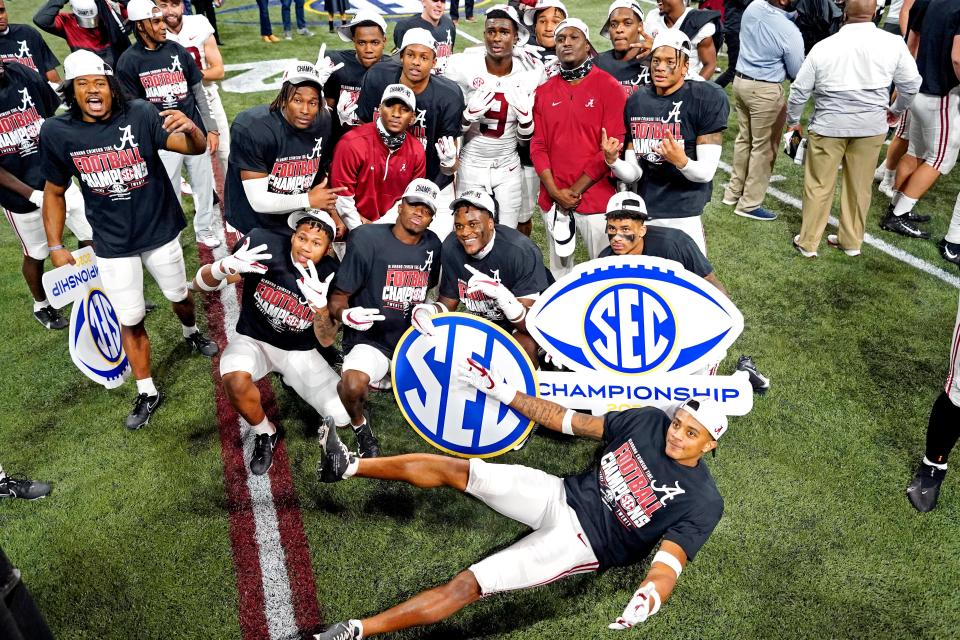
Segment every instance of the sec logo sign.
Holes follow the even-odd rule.
[[[736,306],[714,286],[673,261],[646,256],[616,256],[584,263],[559,280],[541,295],[528,314],[526,324],[533,338],[562,364],[576,371],[614,372],[620,374],[676,373],[685,374],[693,373],[722,358],[728,348],[742,332],[743,318]]]
[[[71,357],[78,368],[89,378],[109,389],[123,384],[125,375],[129,368],[128,360],[122,347],[120,324],[110,301],[106,294],[98,288],[87,289],[86,295],[74,303],[71,315],[69,349]]]
[[[434,317],[435,334],[428,337],[411,328],[403,336],[395,349],[392,367],[393,388],[397,403],[406,419],[418,434],[439,450],[462,457],[493,457],[510,450],[528,435],[534,423],[513,409],[458,381],[459,365],[471,357],[486,367],[491,367],[511,385],[534,397],[538,390],[533,367],[522,348],[503,329],[482,318],[464,313],[448,313]]]

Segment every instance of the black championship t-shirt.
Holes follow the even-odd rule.
[[[453,177],[442,174],[435,144],[439,138],[446,136],[460,137],[462,133],[460,122],[465,105],[462,93],[456,83],[445,78],[432,76],[423,92],[416,95],[417,116],[407,133],[418,139],[424,147],[426,155],[426,176],[442,189],[452,181]],[[363,81],[357,116],[363,122],[371,122],[375,116],[385,88],[391,84],[399,83],[402,71],[401,66],[392,60],[379,63],[369,69]]]
[[[34,190],[43,190],[45,180],[41,170],[39,138],[41,127],[45,119],[53,116],[59,105],[59,100],[44,78],[35,71],[14,62],[6,62],[6,78],[0,82],[0,166]],[[0,187],[0,205],[14,213],[28,213],[38,209],[33,203],[13,191]]]
[[[951,59],[954,38],[960,35],[960,4],[955,0],[931,0],[922,19],[922,24],[919,28],[920,38],[917,59],[917,64],[923,80],[919,91],[926,95],[945,96],[960,83]]]
[[[335,65],[340,62],[344,66],[333,72],[323,88],[324,97],[338,103],[343,93],[351,93],[353,102],[359,102],[363,79],[368,69],[364,67],[357,57],[354,49],[329,52],[328,56]]]
[[[512,324],[504,316],[498,304],[481,293],[467,294],[467,284],[473,274],[465,267],[468,265],[500,282],[518,298],[529,297],[543,292],[554,280],[545,267],[541,251],[529,238],[514,229],[496,224],[492,250],[481,259],[467,256],[455,234],[450,234],[444,241],[441,255],[443,267],[439,293],[443,297],[462,301],[468,311],[485,318],[505,328],[512,330]]]
[[[148,50],[139,43],[135,43],[121,55],[117,63],[117,78],[130,95],[148,100],[160,111],[171,109],[179,110],[189,117],[205,132],[205,130],[195,98],[190,87],[202,83],[202,75],[192,55],[180,44],[172,41],[166,41],[154,50]]]
[[[237,229],[245,234],[255,227],[272,228],[287,228],[287,214],[262,214],[253,210],[245,194],[240,174],[242,170],[265,174],[269,177],[268,192],[285,195],[304,194],[322,180],[323,172],[333,148],[331,137],[331,116],[327,110],[321,109],[313,127],[301,130],[289,124],[280,111],[271,111],[267,105],[261,105],[242,112],[235,118],[230,130],[231,143],[225,186],[226,219]]]
[[[332,284],[334,288],[349,295],[349,307],[359,306],[378,309],[386,319],[375,322],[368,331],[357,331],[343,325],[344,353],[357,344],[368,344],[378,349],[390,358],[399,339],[410,326],[412,307],[425,301],[428,289],[436,286],[439,278],[441,242],[432,231],[426,230],[417,245],[408,245],[401,242],[393,235],[392,224],[370,224],[360,226],[351,232],[342,264]]]
[[[243,289],[241,307],[236,328],[238,333],[288,351],[303,351],[316,349],[319,345],[313,329],[314,313],[301,293],[296,281],[303,276],[295,267],[291,252],[291,231],[255,228],[245,237],[249,238],[251,249],[265,243],[272,258],[260,261],[268,268],[266,274],[248,273],[243,275]],[[325,256],[315,265],[321,282],[338,269],[339,262],[331,256]],[[245,238],[241,238],[233,249],[234,253],[242,244]]]
[[[679,90],[668,96],[659,96],[652,85],[640,89],[627,100],[624,113],[625,129],[625,145],[632,143],[643,173],[635,188],[645,201],[651,218],[676,218],[700,215],[712,195],[712,181],[708,183],[691,182],[676,167],[662,158],[656,150],[668,130],[685,149],[686,155],[693,160],[697,160],[696,137],[723,131],[726,127],[729,114],[729,104],[724,90],[713,82],[686,81]]]
[[[423,28],[430,32],[436,43],[436,49],[437,63],[435,67],[435,73],[443,73],[447,58],[453,54],[457,32],[456,28],[449,16],[443,15],[436,26],[424,19],[419,15],[415,15],[397,22],[394,28],[393,38],[395,47],[399,49],[402,43],[403,36],[410,28]]]
[[[671,419],[660,409],[650,407],[606,414],[603,440],[605,444],[599,467],[579,475],[564,478],[567,502],[576,512],[602,570],[614,566],[627,566],[643,560],[662,539],[679,544],[691,562],[719,521],[723,512],[723,501],[704,462],[700,461],[696,467],[686,467],[668,457],[665,452],[665,435]]]
[[[110,119],[104,122],[86,123],[66,114],[46,120],[41,129],[41,153],[44,179],[66,188],[72,175],[79,178],[86,207],[86,216],[92,227],[97,256],[110,258],[133,256],[158,247],[174,239],[186,225],[183,213],[158,152],[165,147],[169,135],[162,127],[156,108],[143,100],[131,100],[124,111],[115,111]]]
[[[643,58],[633,58],[628,60],[618,59],[612,49],[599,54],[594,59],[594,65],[607,72],[611,75],[620,83],[628,97],[637,91],[640,87],[650,85],[652,81],[650,76],[649,63],[650,55]]]
[[[30,26],[22,24],[10,24],[6,33],[0,35],[0,61],[7,62],[16,62],[44,75],[49,71],[57,68],[59,61],[47,45],[38,31]]]
[[[644,239],[643,255],[663,258],[673,260],[682,264],[685,269],[703,277],[713,272],[712,266],[689,235],[679,230],[666,227],[646,226],[646,232]],[[599,258],[614,256],[613,249],[609,246],[599,253]]]

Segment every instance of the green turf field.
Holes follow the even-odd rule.
[[[858,260],[822,245],[817,261],[801,259],[790,244],[801,223],[799,211],[768,196],[766,205],[781,216],[767,225],[736,217],[719,203],[726,174],[720,171],[705,217],[711,262],[746,319],[746,329],[720,369],[729,373],[740,353],[752,354],[774,385],[749,416],[733,420],[716,458],[707,461],[727,504],[725,516],[661,613],[622,638],[960,638],[960,482],[950,473],[937,511],[921,516],[910,507],[903,493],[921,453],[929,407],[944,384],[958,290],[867,245]],[[156,380],[168,398],[147,429],[131,434],[120,426],[134,394],[132,384],[110,393],[83,378],[69,360],[65,333],[45,333],[30,316],[30,298],[19,274],[20,249],[8,225],[0,225],[0,269],[2,393],[0,397],[0,463],[10,472],[53,481],[55,493],[43,502],[0,502],[0,544],[17,565],[60,639],[224,639],[241,637],[210,362],[188,353],[173,315],[164,308],[148,316]],[[322,612],[328,622],[371,614],[442,580],[521,535],[523,528],[462,495],[361,480],[322,486],[314,475],[316,418],[306,405],[275,384]],[[600,577],[576,577],[552,586],[480,602],[435,628],[396,634],[403,638],[616,638],[606,628],[630,598],[646,567],[613,570]],[[321,42],[340,48],[317,18],[317,38],[261,44],[255,25],[255,10],[222,15],[223,54],[227,63],[298,57],[312,61]],[[596,444],[538,435],[526,448],[500,458],[562,475],[580,472],[594,460]],[[373,396],[374,424],[387,453],[433,451],[402,420],[390,393]],[[910,240],[878,230],[883,197],[876,195],[867,232],[952,273],[958,271],[939,257],[933,241]],[[945,232],[960,179],[947,177],[922,202],[935,241]],[[781,157],[775,172],[787,177],[775,187],[797,198],[802,194],[801,171]],[[589,0],[569,7],[598,33],[606,2]],[[274,95],[221,93],[229,116]],[[12,22],[29,22],[38,0],[7,3]],[[198,266],[196,249],[187,241],[188,273]],[[47,38],[61,60],[67,51],[61,40]],[[736,118],[724,138],[729,163]],[[149,280],[147,296],[159,302],[163,296]],[[275,31],[280,33],[279,7],[274,8]],[[464,26],[479,37],[480,23]]]

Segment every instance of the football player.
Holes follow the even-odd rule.
[[[709,81],[717,67],[718,42],[723,42],[719,36],[722,32],[720,11],[688,8],[685,0],[657,0],[657,7],[650,9],[647,14],[645,23],[649,41],[655,40],[661,31],[673,29],[683,32],[692,43],[688,71],[693,76],[698,76]]]
[[[61,11],[68,0],[48,0],[37,11],[33,18],[34,24],[43,31],[64,39],[72,52],[83,49],[92,51],[113,67],[121,54],[130,46],[129,30],[121,17],[106,0],[70,0],[71,12]],[[123,12],[123,5],[118,3],[119,10]]]
[[[61,81],[57,68],[60,63],[40,34],[33,27],[23,24],[10,23],[4,0],[0,0],[0,61],[12,61],[23,65],[37,72],[47,80],[55,89]]]
[[[388,375],[393,352],[400,338],[410,325],[412,309],[425,301],[428,289],[437,285],[440,268],[440,240],[428,228],[437,210],[438,187],[427,180],[418,179],[411,182],[400,203],[397,220],[393,225],[383,224],[361,225],[351,232],[342,264],[333,283],[329,306],[331,316],[343,323],[343,348],[345,353],[339,395],[349,414],[361,457],[375,457],[380,455],[379,443],[373,433],[369,415],[365,408],[370,382],[378,383]]]
[[[183,255],[179,237],[186,225],[183,212],[163,167],[160,150],[199,156],[206,148],[206,137],[194,121],[178,110],[158,110],[143,100],[126,101],[111,69],[95,53],[79,49],[64,60],[64,94],[68,113],[45,120],[40,135],[42,170],[46,180],[43,201],[43,216],[51,258],[56,267],[76,261],[63,245],[62,236],[66,210],[65,193],[73,176],[79,179],[94,236],[101,281],[121,325],[121,339],[136,381],[137,397],[124,425],[131,430],[145,426],[162,399],[150,374],[151,345],[144,325],[143,268],[147,269],[177,313],[187,344],[209,358],[218,353],[218,346],[197,330],[193,299],[188,290]]]
[[[353,43],[353,49],[329,52],[330,61],[344,65],[332,73],[323,88],[323,95],[329,107],[336,110],[340,126],[347,129],[361,124],[357,114],[363,79],[368,69],[383,59],[383,53],[386,41],[386,24],[381,15],[373,11],[361,10],[347,24],[337,28],[337,32],[341,40]]]
[[[331,115],[322,101],[322,87],[326,79],[313,64],[296,61],[285,71],[280,91],[271,104],[257,106],[237,114],[231,129],[232,146],[225,183],[225,208],[227,221],[243,234],[254,228],[284,228],[287,214],[300,209],[317,209],[333,211],[337,193],[343,189],[328,189],[323,169],[331,152]]]
[[[339,263],[327,253],[334,236],[334,222],[325,211],[307,210],[291,213],[286,220],[291,231],[255,228],[238,241],[231,254],[199,269],[194,280],[194,287],[207,292],[217,290],[226,283],[244,282],[235,338],[228,344],[220,361],[220,372],[224,390],[231,404],[251,427],[256,436],[249,468],[254,475],[263,475],[270,469],[279,434],[265,414],[256,382],[271,372],[275,373],[322,416],[330,416],[337,426],[346,426],[350,420],[335,390],[340,378],[317,350],[318,346],[330,347],[333,343],[339,323],[330,318],[327,308],[327,290]]]
[[[444,72],[448,57],[452,55],[456,40],[457,30],[451,19],[444,14],[444,8],[445,0],[422,0],[423,9],[420,15],[415,15],[398,21],[394,28],[393,37],[395,48],[403,50],[405,35],[409,30],[418,28],[427,30],[435,42],[434,50],[437,57],[430,71],[441,76]]]
[[[514,337],[527,353],[534,365],[538,364],[538,347],[526,330],[525,321],[527,310],[554,280],[544,265],[542,252],[529,238],[510,227],[495,223],[495,204],[488,194],[480,191],[465,191],[453,203],[455,233],[444,240],[441,254],[443,267],[438,302],[418,304],[413,310],[412,324],[420,332],[430,336],[433,332],[432,318],[439,313],[456,310],[462,301],[468,311],[498,324]]]
[[[39,132],[45,119],[53,117],[60,104],[59,98],[37,72],[15,62],[0,62],[0,121],[6,133],[0,144],[0,202],[22,248],[23,256],[21,272],[34,299],[33,315],[46,329],[65,329],[68,321],[47,300],[42,283],[43,266],[49,252],[41,214],[43,199],[44,180],[39,159]],[[83,198],[77,186],[71,183],[65,194],[66,202],[66,224],[78,239],[80,246],[91,245],[92,231],[85,215]]]
[[[474,564],[443,585],[421,593],[402,604],[365,619],[340,622],[315,637],[321,640],[355,640],[410,627],[437,623],[484,596],[544,585],[568,576],[642,563],[659,543],[645,577],[620,616],[607,626],[618,631],[638,625],[657,613],[671,595],[686,564],[701,550],[722,516],[724,503],[702,457],[714,449],[728,426],[727,419],[710,400],[688,400],[670,413],[651,407],[595,416],[585,415],[513,389],[494,373],[469,358],[462,370],[461,383],[509,406],[550,430],[603,442],[600,464],[583,473],[561,478],[525,466],[488,463],[479,458],[468,460],[422,453],[369,460],[350,455],[332,428],[322,428],[324,451],[320,467],[321,481],[334,482],[356,476],[404,481],[421,488],[449,487],[471,495],[498,512],[534,530],[510,546]],[[581,632],[577,637],[601,637],[598,633]]]
[[[213,173],[209,154],[216,152],[219,139],[218,126],[210,110],[202,83],[203,77],[192,55],[176,42],[167,40],[166,24],[161,9],[151,0],[131,0],[127,7],[129,20],[134,24],[134,34],[137,42],[120,56],[117,65],[117,78],[130,95],[149,101],[159,110],[175,109],[187,115],[206,133],[208,149],[199,155],[186,157],[182,154],[161,151],[160,155],[179,201],[182,167],[186,165],[194,192],[194,229],[196,240],[209,247],[219,246],[220,242],[213,231]]]
[[[650,85],[649,52],[649,44],[643,31],[642,10],[635,0],[614,0],[609,7],[607,20],[600,32],[601,36],[610,37],[613,48],[598,55],[594,60],[595,65],[611,74],[620,83],[629,98],[639,87]]]
[[[518,146],[527,146],[534,130],[533,112],[534,90],[546,80],[543,64],[534,57],[515,54],[515,45],[523,45],[529,36],[515,9],[506,5],[496,5],[485,11],[484,48],[475,47],[452,56],[445,77],[457,82],[467,103],[462,116],[464,138],[457,175],[457,190],[459,194],[479,190],[493,195],[499,205],[498,223],[515,229],[521,224],[529,230],[533,209],[522,209],[522,176]]]

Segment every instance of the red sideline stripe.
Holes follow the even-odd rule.
[[[247,474],[241,441],[236,427],[239,417],[223,393],[219,371],[219,353],[212,361],[223,462],[231,517],[231,536],[237,580],[239,617],[244,640],[269,640],[261,573],[249,493],[246,482]],[[323,621],[318,604],[309,546],[306,537],[284,443],[282,439],[274,454],[274,462],[269,472],[281,543],[284,551],[295,618],[300,631],[318,631]],[[223,307],[218,294],[203,295],[211,336],[223,350],[226,345]],[[263,379],[258,384],[262,403],[274,424],[279,427],[276,403],[268,379]],[[223,175],[217,162],[213,161],[216,184],[221,197],[220,212],[223,213]],[[198,248],[203,265],[212,261],[212,251],[201,244]],[[235,500],[235,494],[243,499]]]

